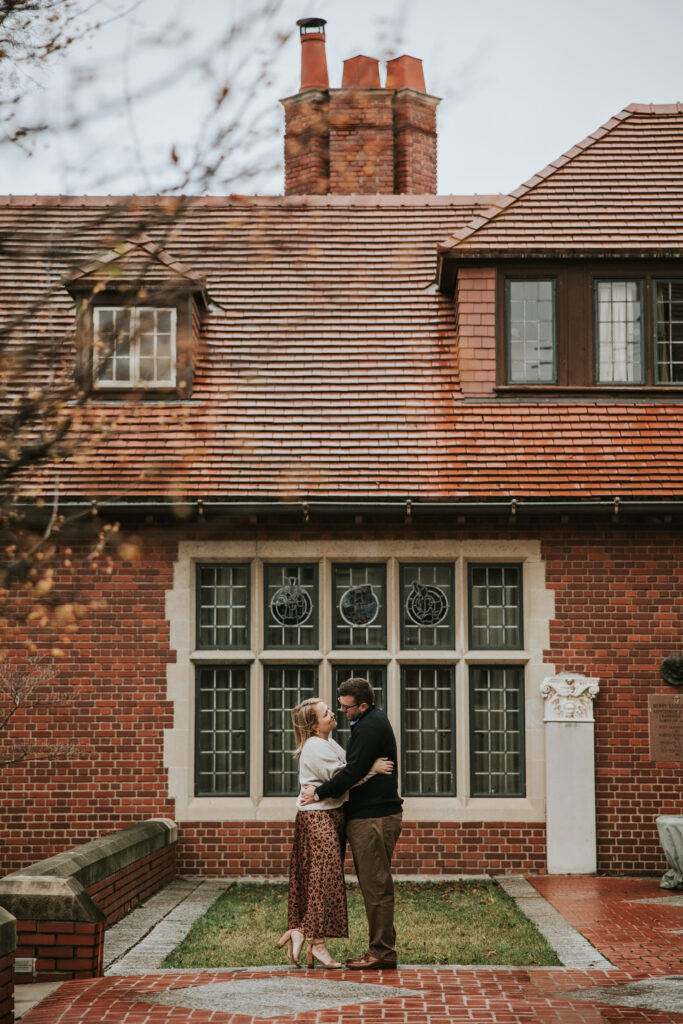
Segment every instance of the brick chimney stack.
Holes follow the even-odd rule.
[[[436,190],[436,110],[439,100],[426,93],[422,64],[419,59],[404,55],[388,62],[386,86],[381,88],[378,60],[361,54],[345,61],[341,89],[329,89],[325,51],[325,19],[308,18],[299,20],[301,39],[301,85],[299,93],[282,101],[285,111],[285,194],[434,194]]]

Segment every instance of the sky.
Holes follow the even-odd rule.
[[[669,103],[683,100],[680,40],[683,35],[683,2],[673,0],[572,0],[571,4],[540,0],[262,0],[94,0],[90,7],[105,24],[65,53],[24,75],[18,124],[45,123],[48,130],[26,136],[22,148],[3,143],[0,192],[7,194],[145,194],[161,192],[282,194],[282,99],[299,91],[300,47],[296,19],[311,16],[325,17],[330,87],[340,87],[343,61],[360,53],[384,59],[405,53],[422,59],[428,92],[442,98],[438,113],[438,191],[442,194],[491,194],[514,189],[630,103]]]

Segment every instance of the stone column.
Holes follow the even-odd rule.
[[[599,691],[599,680],[571,673],[562,673],[545,679],[540,687],[544,702],[546,786],[547,867],[549,874],[578,873],[594,873],[597,869],[595,805],[594,732],[593,700]]]

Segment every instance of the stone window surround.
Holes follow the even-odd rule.
[[[175,820],[200,822],[294,820],[295,798],[255,796],[262,776],[262,663],[320,663],[320,694],[328,702],[332,700],[331,666],[334,662],[387,663],[388,712],[399,740],[400,663],[456,665],[457,776],[458,796],[405,798],[403,819],[417,821],[485,821],[540,822],[545,820],[543,702],[539,688],[545,677],[555,674],[555,666],[542,660],[549,645],[549,624],[554,615],[554,593],[546,589],[540,541],[476,540],[384,540],[380,541],[340,540],[325,541],[259,540],[229,541],[180,541],[172,589],[166,594],[166,612],[170,627],[170,642],[178,660],[167,667],[167,698],[174,704],[174,728],[166,730],[164,763],[169,776],[169,797],[175,800]],[[388,593],[399,601],[399,562],[452,561],[455,566],[456,644],[455,653],[431,650],[398,652],[398,616],[390,616],[388,651],[333,652],[326,662],[328,651],[198,651],[195,639],[195,567],[198,562],[237,561],[321,561],[320,592],[321,622],[329,610],[330,596],[325,561],[387,562]],[[526,776],[526,798],[469,798],[468,665],[475,663],[523,664],[525,668]],[[250,765],[252,797],[194,797],[194,692],[196,663],[257,663],[252,678]],[[467,565],[471,562],[505,562],[523,563],[524,649],[507,651],[466,651]],[[253,574],[252,637],[256,637],[262,605],[261,574]]]

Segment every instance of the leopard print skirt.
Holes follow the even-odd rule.
[[[288,927],[303,931],[307,938],[324,937],[348,937],[348,926],[344,871],[345,837],[343,809],[298,811],[295,820],[295,834],[290,864],[288,908]]]

